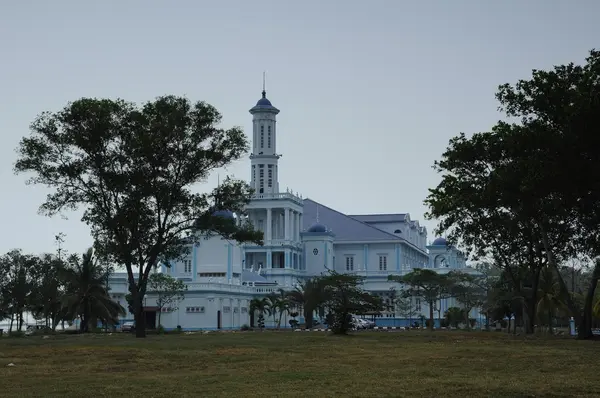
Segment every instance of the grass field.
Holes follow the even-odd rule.
[[[332,336],[322,332],[255,332],[152,336],[145,339],[136,339],[128,334],[38,337],[0,338],[0,397],[216,397],[221,396],[240,397],[450,397],[598,397],[600,393],[600,343],[558,339],[525,338],[492,332],[411,332],[365,332],[345,337]]]

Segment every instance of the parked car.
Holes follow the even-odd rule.
[[[121,327],[121,331],[124,332],[134,332],[135,330],[135,322],[131,321],[127,322],[125,322]]]

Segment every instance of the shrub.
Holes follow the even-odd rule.
[[[243,325],[242,325],[240,330],[243,331],[248,331],[252,330],[249,325],[245,324]]]

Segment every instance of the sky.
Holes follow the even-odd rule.
[[[532,69],[547,69],[558,64],[583,62],[590,49],[600,46],[600,2],[592,0],[502,0],[371,0],[303,0],[244,0],[196,1],[105,0],[101,2],[24,0],[0,2],[0,254],[17,247],[32,253],[55,252],[55,237],[60,231],[66,235],[64,247],[69,252],[82,252],[93,243],[87,226],[80,221],[81,213],[68,213],[63,217],[46,218],[36,211],[49,191],[41,186],[25,185],[26,176],[13,174],[19,140],[29,134],[29,125],[42,111],[58,111],[69,102],[83,97],[116,98],[142,103],[164,94],[184,95],[194,101],[208,101],[223,114],[223,127],[241,126],[251,134],[251,108],[261,96],[263,70],[267,75],[267,96],[281,112],[278,116],[278,152],[284,155],[280,160],[280,185],[347,214],[376,213],[409,213],[429,230],[428,240],[434,240],[435,220],[426,221],[424,199],[441,178],[432,168],[453,135],[486,131],[503,116],[494,97],[498,85],[529,77]],[[231,175],[249,180],[250,162],[245,158],[224,170],[217,171],[197,190],[205,192],[216,185],[218,176]]]

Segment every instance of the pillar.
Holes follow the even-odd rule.
[[[285,234],[284,238],[286,241],[290,240],[290,209],[286,207],[285,212],[284,226]]]
[[[265,234],[265,241],[269,241],[269,243],[272,239],[272,209],[268,208],[267,211],[266,229]]]

